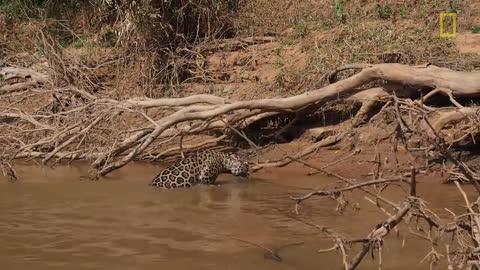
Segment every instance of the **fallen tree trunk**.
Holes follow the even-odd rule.
[[[480,94],[480,73],[474,72],[460,72],[431,65],[427,66],[415,67],[396,64],[380,64],[378,65],[363,65],[364,69],[350,77],[326,86],[322,88],[291,97],[234,102],[230,104],[220,105],[199,105],[186,107],[170,115],[155,121],[155,129],[147,136],[143,137],[142,142],[136,146],[124,157],[107,165],[100,170],[99,175],[105,175],[114,170],[124,166],[136,156],[143,151],[159,136],[169,128],[180,123],[195,120],[207,121],[216,117],[223,117],[227,123],[233,119],[223,115],[236,111],[244,111],[243,116],[237,117],[237,121],[244,120],[249,116],[248,111],[256,110],[260,113],[271,112],[293,112],[315,103],[353,94],[360,91],[358,87],[375,80],[380,79],[412,86],[450,89],[453,96],[474,96]],[[104,164],[107,156],[112,156],[113,153],[106,153],[97,164]],[[224,126],[217,121],[213,124],[219,127]]]
[[[74,86],[53,90],[52,96],[71,95],[65,100],[69,108],[57,113],[45,112],[28,114],[10,109],[1,112],[3,116],[33,127],[38,131],[43,130],[49,134],[35,143],[29,142],[23,143],[15,141],[11,137],[5,138],[18,149],[17,156],[44,157],[46,161],[62,152],[60,156],[79,157],[88,157],[96,159],[92,164],[102,176],[122,167],[139,156],[155,142],[155,147],[169,146],[163,142],[170,142],[173,138],[204,133],[211,130],[235,129],[241,130],[263,119],[280,116],[285,113],[301,113],[306,112],[330,101],[341,99],[349,99],[361,102],[362,106],[355,117],[351,127],[355,128],[365,122],[368,114],[378,101],[390,95],[391,89],[376,88],[362,89],[366,84],[379,80],[406,86],[417,90],[421,88],[437,89],[436,93],[448,95],[454,103],[454,97],[466,96],[470,97],[480,95],[480,72],[460,72],[434,66],[407,66],[399,64],[364,64],[341,67],[329,74],[330,78],[335,77],[338,72],[348,69],[360,70],[357,74],[317,89],[292,97],[234,101],[212,95],[194,95],[189,97],[152,99],[146,98],[133,98],[122,100],[100,97]],[[122,119],[112,120],[113,115],[120,115],[125,112],[141,116],[143,120],[133,133],[118,133],[113,145],[100,149],[92,148],[81,151],[79,146],[92,130],[99,129],[107,130],[111,127],[105,121],[118,121]],[[1,67],[0,76],[11,78],[18,76],[30,83],[35,82],[47,83],[49,80],[47,75],[25,69]],[[321,140],[301,153],[308,154],[317,148],[337,143],[342,140],[345,132]],[[451,116],[441,117],[435,127],[441,128],[451,121],[459,119],[460,115],[456,113]],[[256,169],[268,166],[282,166],[290,161],[286,160],[271,164],[257,165]],[[459,108],[458,112],[469,114],[475,109]],[[68,147],[76,143],[77,147],[72,150]],[[168,138],[161,142],[157,142],[157,138]],[[216,143],[222,140],[213,138]],[[8,84],[3,87],[12,87]]]

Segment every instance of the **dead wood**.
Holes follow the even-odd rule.
[[[427,241],[431,244],[431,251],[419,262],[428,261],[431,269],[444,255],[437,251],[440,239],[446,238],[447,246],[447,261],[451,269],[475,269],[479,265],[480,251],[478,247],[479,227],[478,200],[471,203],[465,192],[457,182],[455,182],[466,204],[467,213],[463,214],[455,214],[447,209],[453,216],[450,222],[443,221],[433,212],[427,208],[425,204],[418,196],[416,190],[416,169],[411,167],[410,180],[399,177],[372,180],[363,182],[354,182],[338,175],[334,176],[348,184],[344,187],[328,190],[317,190],[304,195],[292,197],[296,202],[296,210],[299,204],[315,196],[323,196],[337,198],[341,198],[343,193],[358,190],[366,191],[374,199],[366,198],[389,217],[376,225],[366,237],[349,239],[340,232],[331,233],[331,229],[326,231],[324,226],[314,225],[333,240],[334,245],[330,248],[321,249],[317,252],[330,252],[338,250],[343,261],[344,269],[349,270],[357,269],[367,254],[371,253],[374,259],[374,251],[378,252],[378,265],[382,267],[382,247],[388,236],[392,230],[398,230],[397,225],[404,222],[410,233]],[[371,192],[366,188],[384,184],[388,185],[395,182],[408,183],[410,188],[404,200],[398,205],[394,204],[394,212],[390,213],[378,204],[383,189],[374,188],[375,192]],[[361,244],[360,250],[355,255],[350,257],[351,245]],[[456,246],[457,250],[450,250],[449,246]],[[310,166],[302,161],[297,162]],[[314,166],[310,167],[323,171]],[[423,227],[424,222],[429,226]]]
[[[0,78],[2,78],[6,84],[0,87],[0,95],[4,95],[10,93],[23,91],[49,82],[49,76],[45,74],[40,73],[30,69],[22,68],[18,67],[0,66]]]
[[[353,94],[360,91],[356,88],[366,83],[377,79],[381,79],[410,85],[435,88],[446,88],[451,89],[453,96],[471,96],[480,93],[480,76],[472,72],[459,72],[433,66],[421,67],[414,67],[397,64],[382,64],[378,65],[368,65],[358,73],[350,77],[324,87],[320,89],[311,91],[297,96],[277,99],[269,99],[235,102],[231,104],[219,105],[212,107],[207,106],[187,107],[157,121],[158,125],[147,138],[140,144],[130,151],[128,155],[104,168],[100,171],[100,175],[104,175],[111,171],[123,166],[150,145],[151,142],[168,128],[181,122],[196,120],[206,120],[235,111],[242,110],[246,110],[243,117],[237,117],[238,121],[248,117],[248,111],[259,110],[262,112],[283,111],[295,111],[314,103],[343,95]],[[226,126],[216,121],[215,126],[225,127]],[[227,115],[226,121],[230,120]]]
[[[383,222],[377,225],[373,231],[367,236],[362,247],[362,249],[353,259],[348,266],[348,270],[352,270],[357,268],[357,267],[363,259],[365,255],[375,247],[379,246],[383,240],[396,225],[400,223],[410,210],[414,207],[416,203],[414,198],[410,198],[404,202],[396,214],[392,216]]]
[[[352,270],[357,268],[367,253],[377,249],[381,250],[383,244],[383,240],[406,216],[409,212],[419,207],[419,200],[416,196],[416,172],[412,168],[412,174],[409,181],[403,177],[395,177],[388,179],[380,179],[353,184],[350,180],[348,186],[331,190],[318,190],[302,196],[293,197],[297,205],[302,202],[309,199],[313,196],[333,196],[338,197],[343,193],[358,189],[363,190],[367,187],[382,184],[390,184],[394,182],[404,182],[409,183],[410,189],[410,196],[405,199],[401,204],[395,207],[396,213],[392,215],[386,220],[378,224],[366,238],[348,240],[339,233],[332,234],[327,233],[335,243],[332,248],[324,249],[318,252],[328,252],[336,250],[340,250],[342,255],[345,270]],[[348,263],[347,245],[362,243],[362,248],[352,260]],[[379,194],[375,194],[369,193],[378,199]]]
[[[35,142],[21,142],[9,139],[9,144],[19,144],[16,156],[44,157],[46,162],[58,152],[63,152],[61,156],[78,157],[87,157],[94,160],[93,167],[98,169],[99,175],[104,175],[125,165],[135,159],[152,155],[143,155],[152,147],[168,148],[167,142],[174,142],[176,138],[205,133],[214,130],[230,130],[234,133],[269,117],[276,117],[286,113],[294,113],[335,100],[346,98],[360,102],[362,106],[348,126],[341,132],[337,131],[298,153],[295,157],[299,158],[309,154],[319,148],[338,143],[352,130],[367,122],[373,109],[379,101],[388,100],[389,90],[381,88],[361,89],[363,85],[378,80],[419,88],[444,89],[439,92],[453,97],[466,96],[477,96],[480,92],[480,77],[478,72],[460,72],[434,66],[408,66],[397,64],[362,64],[340,67],[328,75],[331,79],[339,72],[350,69],[359,70],[356,74],[318,89],[291,97],[236,101],[212,95],[195,95],[186,97],[153,99],[149,98],[132,98],[121,100],[98,96],[78,87],[70,86],[50,90],[49,76],[28,69],[12,67],[0,67],[0,76],[8,79],[21,78],[26,84],[39,83],[46,84],[44,87],[62,100],[56,99],[57,105],[62,111],[54,114],[46,112],[32,113],[19,112],[12,108],[4,108],[1,115],[15,121],[7,123],[9,127],[33,128],[38,132],[45,129],[49,135]],[[84,149],[72,146],[77,143],[84,144],[94,130],[115,134],[115,143],[101,148],[95,147]],[[140,116],[142,120],[136,126],[137,132],[114,131],[108,126],[107,121],[121,121],[123,114]],[[466,107],[457,109],[456,113],[446,114],[435,123],[435,129],[440,129],[452,121],[457,121],[464,115],[475,114],[474,109]],[[285,159],[254,165],[254,170],[274,166],[283,166],[289,163],[291,159]],[[90,119],[97,119],[92,126],[77,123],[87,122],[85,116]],[[291,121],[288,125],[278,130],[288,129],[296,121]],[[397,109],[404,104],[396,100],[395,105]],[[22,85],[16,86],[15,84],[6,86],[21,89]],[[180,149],[170,147],[172,152]],[[158,142],[158,138],[164,138],[163,142]]]
[[[272,167],[282,167],[287,165],[293,161],[301,158],[306,156],[321,147],[329,146],[334,144],[341,140],[349,131],[345,131],[336,135],[332,135],[302,150],[292,157],[286,157],[279,160],[273,161],[269,161],[262,163],[256,164],[251,167],[252,171],[257,171],[261,169]]]
[[[21,78],[22,79],[30,79],[37,82],[43,83],[47,83],[49,80],[49,75],[37,72],[33,70],[19,67],[3,66],[2,68],[0,65],[0,76],[4,78],[3,79],[7,81],[9,80]]]
[[[464,107],[463,108],[459,108],[444,112],[441,112],[439,117],[432,124],[433,128],[435,131],[439,131],[444,128],[447,124],[454,122],[463,120],[471,116],[475,116],[479,115],[480,111],[478,108]]]

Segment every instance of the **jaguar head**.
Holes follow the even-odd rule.
[[[248,177],[249,175],[249,167],[248,162],[241,159],[238,155],[234,154],[228,154],[224,159],[224,166],[226,170],[230,171],[233,175],[237,176]]]

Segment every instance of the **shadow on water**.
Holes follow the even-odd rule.
[[[64,166],[53,169],[43,167],[21,166],[17,168],[21,180],[13,184],[0,180],[0,262],[3,269],[167,269],[323,269],[340,269],[342,259],[337,253],[317,254],[316,250],[328,247],[333,243],[315,229],[291,218],[295,206],[288,196],[305,192],[306,186],[314,187],[327,181],[320,176],[310,177],[275,177],[268,179],[253,179],[248,182],[242,182],[233,177],[220,176],[220,186],[198,186],[194,188],[168,191],[149,187],[148,182],[159,170],[152,166],[138,164],[129,167],[101,182],[79,181],[88,169],[82,166]],[[315,198],[300,207],[300,217],[321,225],[333,227],[342,232],[353,237],[365,236],[377,222],[386,219],[384,215],[363,199],[363,194],[354,194],[354,198],[360,202],[361,211],[349,211],[345,216],[335,212],[335,202],[324,198]],[[383,266],[387,269],[417,268],[420,260],[429,251],[427,243],[403,232],[398,236],[390,235],[383,250]],[[441,209],[448,206],[451,210],[461,210],[462,201],[452,186],[420,184],[419,189],[432,208]],[[400,199],[400,190],[392,189],[388,195],[394,199]],[[373,265],[371,259],[366,259],[360,269],[370,269]],[[269,254],[268,249],[274,251],[273,257]]]

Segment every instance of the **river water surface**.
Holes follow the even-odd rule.
[[[106,179],[94,182],[82,179],[87,169],[82,166],[64,166],[53,169],[34,166],[16,166],[21,180],[13,183],[0,179],[0,269],[157,269],[263,269],[341,269],[341,256],[337,253],[318,254],[317,250],[330,247],[333,243],[316,228],[299,221],[294,215],[294,202],[288,198],[292,195],[304,194],[311,188],[326,185],[333,181],[322,176],[306,177],[296,175],[267,173],[253,177],[249,182],[242,182],[236,178],[225,175],[219,178],[220,186],[198,186],[193,188],[167,191],[148,186],[149,181],[159,170],[153,166],[136,164]],[[323,226],[327,226],[354,238],[366,236],[374,225],[387,217],[363,198],[365,194],[355,193],[352,197],[360,203],[360,211],[349,210],[344,216],[335,211],[335,202],[326,198],[315,198],[301,206],[298,218]],[[390,234],[383,249],[383,269],[428,269],[427,263],[419,264],[420,260],[429,252],[428,243],[407,233],[404,229],[398,234]],[[431,184],[419,184],[418,191],[429,203],[430,207],[448,216],[444,207],[460,213],[463,203],[454,186]],[[278,261],[265,257],[265,250],[260,246],[271,249],[281,248],[278,253],[282,260]],[[393,188],[385,194],[394,201],[400,201],[400,188]],[[369,257],[363,261],[360,269],[371,269],[378,266]]]

